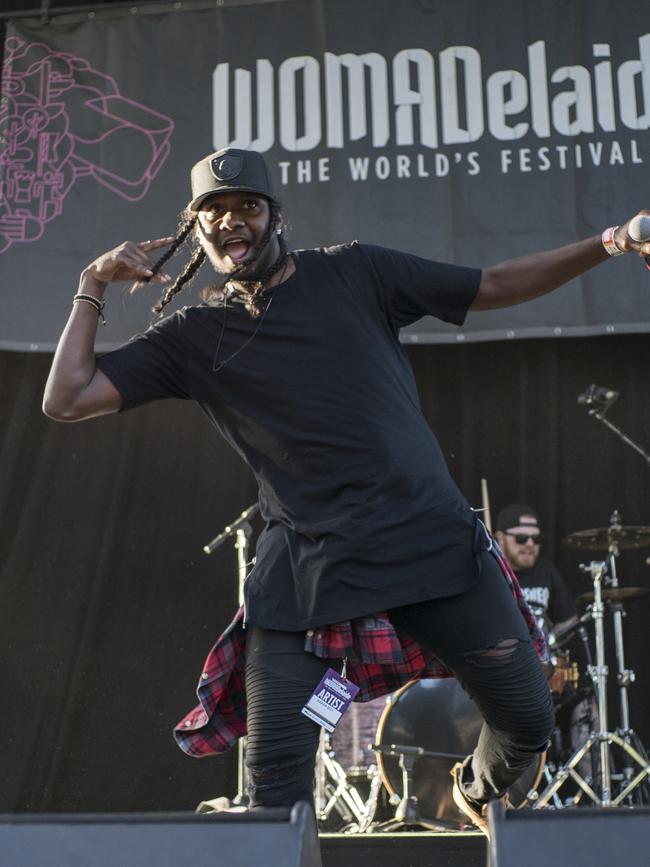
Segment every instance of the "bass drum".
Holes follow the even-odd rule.
[[[477,743],[483,720],[477,708],[455,679],[425,679],[409,683],[391,696],[379,722],[376,739],[380,745],[420,747],[427,751],[449,754],[449,758],[420,756],[414,765],[412,795],[417,796],[420,816],[432,824],[455,827],[468,821],[453,803],[450,771],[453,765],[471,753]],[[541,757],[507,792],[510,806],[517,808],[527,805],[529,791],[537,789],[543,774],[545,758]],[[390,795],[403,796],[402,772],[399,766],[399,757],[377,753],[377,760],[383,782]]]

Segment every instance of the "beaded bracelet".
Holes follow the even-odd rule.
[[[616,243],[615,234],[619,226],[615,226],[605,229],[601,236],[602,244],[609,256],[618,256],[624,254],[626,251],[620,249]]]
[[[104,326],[106,325],[106,321],[103,312],[106,301],[98,299],[91,295],[79,293],[73,297],[73,304],[80,302],[88,303],[95,308]]]

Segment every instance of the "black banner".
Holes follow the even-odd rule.
[[[144,14],[57,17],[46,26],[10,24],[5,45],[0,120],[0,348],[51,350],[66,319],[80,269],[102,251],[128,238],[138,240],[170,234],[189,195],[189,168],[203,155],[228,144],[264,151],[285,207],[294,247],[329,245],[357,238],[456,263],[481,266],[597,233],[650,204],[650,11],[646,0],[628,0],[621,15],[605,0],[592,0],[589,7],[553,0],[537,5],[504,0],[458,0],[454,5],[440,0],[323,0],[278,2]],[[404,333],[404,340],[426,342],[650,331],[650,276],[637,257],[628,256],[597,268],[551,296],[512,309],[471,315],[463,331],[427,318]],[[145,326],[158,293],[153,287],[134,297],[113,286],[107,306],[108,326],[99,333],[99,348],[114,346]],[[207,271],[196,279],[197,288],[211,279]],[[190,303],[196,295],[192,289],[179,303]]]

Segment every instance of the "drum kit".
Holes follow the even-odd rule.
[[[623,549],[650,547],[650,526],[622,526],[618,511],[613,512],[608,527],[573,532],[563,540],[568,547],[604,555],[580,566],[593,587],[575,600],[585,610],[574,625],[559,636],[547,629],[551,660],[548,682],[555,702],[558,725],[550,748],[506,795],[509,807],[564,809],[577,806],[632,807],[650,803],[650,765],[644,746],[630,725],[628,689],[635,679],[634,671],[626,667],[623,634],[624,605],[650,595],[649,588],[619,585],[616,562]],[[452,802],[450,768],[474,749],[483,720],[474,704],[454,679],[413,681],[385,699],[352,706],[333,735],[323,735],[317,759],[315,801],[321,830],[349,833],[376,833],[406,829],[461,830],[466,820]],[[607,685],[609,669],[606,663],[605,616],[609,611],[613,625],[616,681],[619,703],[619,727],[610,730]],[[586,662],[583,677],[567,645],[578,637],[582,640]]]

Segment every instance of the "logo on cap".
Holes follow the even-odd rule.
[[[240,173],[242,169],[242,157],[235,155],[226,155],[228,156],[217,157],[211,160],[210,166],[212,173],[216,180],[221,181],[228,181],[237,177]]]

